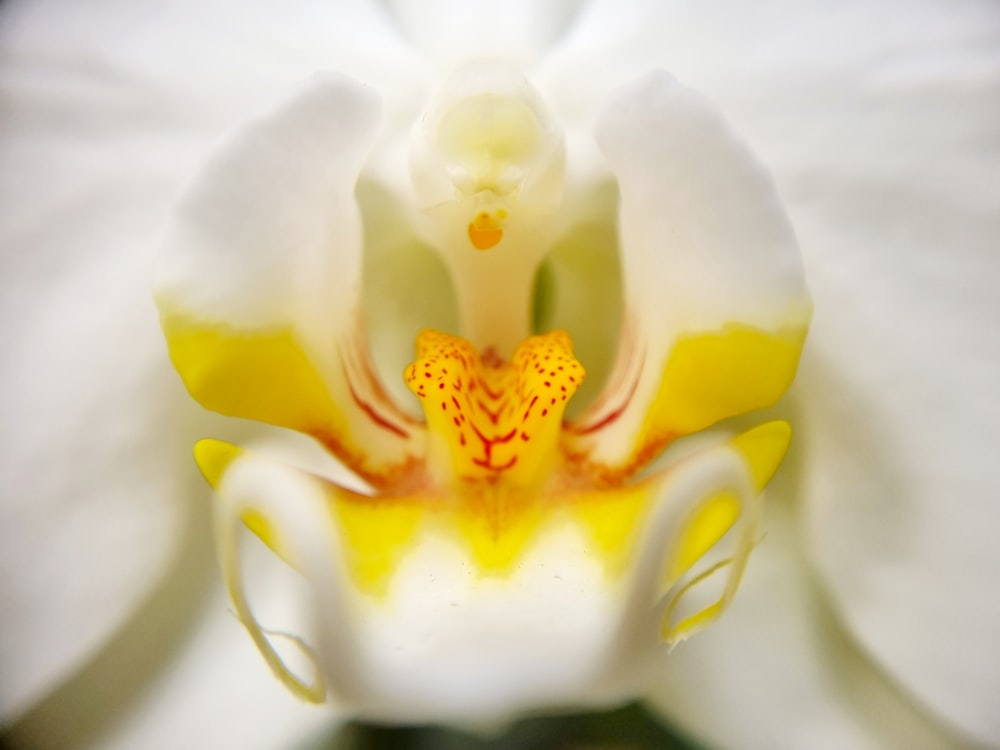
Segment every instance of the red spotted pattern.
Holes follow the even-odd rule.
[[[417,339],[417,359],[404,373],[408,386],[422,401],[429,430],[447,444],[455,477],[461,484],[506,481],[518,485],[530,485],[551,469],[558,450],[562,418],[567,401],[582,383],[585,373],[572,354],[570,337],[562,330],[530,338],[521,344],[509,363],[502,361],[492,349],[479,354],[467,341],[435,331],[423,331]]]

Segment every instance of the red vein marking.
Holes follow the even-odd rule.
[[[482,378],[476,378],[476,382],[484,389],[488,397],[492,400],[497,400],[503,396],[504,392],[502,389],[496,392],[492,391]]]
[[[575,434],[580,435],[590,434],[603,428],[620,418],[629,405],[636,391],[639,380],[638,372],[628,394],[620,406],[595,423],[590,425],[577,427],[572,425],[568,425],[567,429]]]
[[[389,431],[394,433],[400,437],[406,439],[410,437],[408,432],[390,421],[377,412],[371,405],[361,400],[356,392],[345,367],[344,374],[352,399],[359,408],[378,426]]]
[[[500,405],[495,412],[491,411],[481,400],[477,399],[477,406],[483,411],[484,411],[490,420],[494,425],[498,423],[499,417],[505,407],[504,403]]]
[[[523,421],[527,420],[530,415],[531,410],[538,400],[538,396],[536,394],[532,399],[526,411],[522,420]]]
[[[499,466],[495,466],[488,462],[481,459],[473,459],[473,463],[483,468],[499,473],[507,470],[513,467],[516,463],[518,459],[518,455],[513,455],[509,461],[504,464]]]

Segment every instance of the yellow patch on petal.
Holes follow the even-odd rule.
[[[741,511],[741,504],[736,494],[730,491],[723,491],[712,496],[700,504],[687,521],[678,539],[674,553],[665,572],[665,583],[669,586],[676,582],[726,534],[736,521]]]
[[[450,521],[454,523],[460,539],[482,573],[495,576],[509,574],[529,544],[537,538],[540,527],[550,514],[543,497],[527,496],[501,485],[493,486],[482,486],[480,492],[464,497],[461,505],[451,516]]]
[[[672,647],[713,623],[726,609],[731,601],[733,592],[728,591],[715,602],[674,623],[672,616],[681,600],[692,589],[718,573],[727,569],[734,563],[730,560],[724,560],[703,572],[684,585],[669,606],[661,623],[661,638]],[[740,573],[746,561],[745,557],[740,563]]]
[[[420,498],[383,499],[345,494],[332,497],[332,509],[343,540],[348,572],[358,589],[375,597],[384,595],[401,558],[415,543],[417,533],[428,510]]]
[[[217,489],[226,470],[233,461],[244,453],[243,449],[224,441],[213,439],[202,439],[194,445],[194,454],[195,460],[201,472],[213,489]]]
[[[795,376],[807,329],[805,324],[771,332],[740,324],[727,324],[721,331],[684,337],[677,341],[664,369],[658,391],[651,405],[640,435],[640,446],[679,435],[689,434],[705,428],[722,419],[772,405],[784,394]]]
[[[653,499],[653,484],[641,483],[632,486],[581,493],[571,497],[570,512],[573,519],[584,528],[598,556],[603,560],[610,575],[616,575],[625,571],[632,559],[635,535]]]
[[[478,484],[500,484],[510,488],[537,488],[552,476],[559,454],[558,447],[563,414],[567,403],[583,380],[584,370],[572,355],[569,334],[559,331],[527,339],[518,348],[509,364],[489,352],[481,357],[467,341],[435,331],[423,331],[417,339],[418,358],[404,373],[409,389],[421,399],[431,442],[431,459],[450,468],[450,484],[457,490],[479,492]]]
[[[792,434],[791,426],[785,421],[773,421],[761,425],[739,435],[731,440],[731,445],[739,451],[748,464],[752,475],[756,491],[761,492],[770,481],[780,465],[788,449]]]
[[[171,359],[192,396],[203,406],[224,415],[252,419],[309,433],[331,431],[331,425],[343,423],[343,418],[334,404],[323,381],[300,347],[293,333],[287,329],[243,333],[225,325],[196,324],[181,318],[167,317],[162,321]]]
[[[675,585],[732,529],[732,555],[715,563],[683,584],[666,609],[661,628],[661,637],[672,646],[710,625],[726,610],[736,592],[755,540],[759,502],[756,498],[749,498],[747,508],[734,490],[722,490],[703,501],[687,519],[682,529],[673,556],[668,558],[664,576],[664,588]],[[773,477],[785,455],[791,438],[791,429],[787,422],[773,421],[755,427],[731,439],[729,443],[745,460],[753,487],[752,492],[759,495]],[[717,600],[687,616],[676,617],[680,604],[691,590],[702,585],[705,581],[723,572],[726,576],[724,587]]]
[[[405,486],[410,489],[421,483],[418,444],[413,438],[420,429],[388,401],[365,360],[356,352],[342,356],[343,379],[335,381],[333,392],[300,345],[292,329],[241,331],[223,324],[197,323],[180,314],[161,319],[170,355],[190,394],[204,407],[228,416],[251,419],[298,431],[314,437],[347,466],[375,487]]]
[[[195,444],[194,453],[196,462],[203,475],[213,488],[218,490],[226,471],[233,462],[245,453],[242,448],[220,440],[212,439],[204,439]],[[245,510],[241,515],[241,519],[246,527],[276,554],[286,562],[294,567],[295,565],[285,544],[266,517],[252,510]]]

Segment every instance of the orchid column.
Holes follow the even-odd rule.
[[[411,169],[416,201],[427,217],[425,231],[451,270],[459,302],[463,336],[480,349],[495,349],[502,357],[510,357],[519,342],[530,334],[535,274],[556,233],[556,212],[561,207],[565,153],[561,131],[537,90],[516,69],[497,62],[479,62],[462,68],[440,89],[413,130],[411,141]]]

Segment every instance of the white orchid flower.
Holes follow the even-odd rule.
[[[42,3],[4,7],[2,88],[14,114],[4,133],[5,250],[5,326],[16,332],[5,377],[5,547],[0,674],[4,713],[44,746],[276,746],[321,721],[254,671],[236,621],[212,620],[159,676],[140,675],[147,687],[95,731],[64,710],[103,685],[128,647],[123,639],[42,700],[116,630],[163,570],[194,485],[183,456],[195,437],[241,430],[186,413],[156,340],[143,248],[167,215],[168,198],[205,157],[208,137],[315,70],[340,70],[233,136],[205,170],[170,238],[157,292],[173,356],[194,395],[211,408],[312,433],[391,502],[379,503],[256,452],[202,443],[200,462],[220,491],[217,520],[225,570],[240,615],[276,671],[303,695],[321,692],[283,668],[243,601],[234,543],[243,520],[316,583],[317,657],[329,696],[363,715],[398,720],[474,720],[567,703],[608,704],[659,685],[656,704],[686,730],[719,747],[935,747],[996,740],[998,608],[988,596],[996,511],[986,459],[997,402],[986,390],[1000,357],[981,322],[991,311],[997,212],[987,198],[997,176],[997,15],[987,7],[836,9],[816,18],[727,8],[726,12],[594,3],[581,7],[376,8],[239,9],[169,4],[154,21],[113,4],[68,10]],[[520,362],[551,346],[570,368],[569,338],[593,378],[606,308],[585,319],[557,306],[548,319],[583,321],[567,335],[529,341],[531,284],[540,256],[586,219],[581,246],[600,247],[619,227],[629,340],[601,396],[560,430],[561,396],[515,453],[473,455],[430,407],[425,428],[376,387],[356,342],[360,232],[355,187],[371,243],[409,237],[438,250],[453,280],[462,342],[429,335],[413,375],[451,376],[432,353],[460,349],[494,391],[506,375],[466,346]],[[717,101],[774,170],[802,246],[817,313],[790,411],[801,445],[756,531],[757,492],[784,452],[785,428],[771,425],[698,451],[641,480],[631,459],[716,420],[773,402],[791,379],[807,313],[791,232],[763,173],[705,100],[648,67],[664,68]],[[670,375],[687,343],[697,374],[730,372],[705,363],[741,336],[771,364],[759,390],[742,384],[735,404],[719,388],[692,402],[690,381]],[[732,608],[713,628],[661,657],[696,621],[683,619],[708,548],[738,512],[721,601]],[[418,324],[387,326],[400,313],[361,294],[381,373]],[[233,363],[254,375],[267,366],[294,368],[298,387],[271,400],[253,377],[233,384]],[[96,88],[43,76],[40,61],[63,59]],[[586,189],[611,175],[621,191],[618,207]],[[507,119],[485,142],[473,137],[486,109]],[[15,314],[44,289],[43,315],[27,323]],[[493,429],[493,413],[464,402],[466,420]],[[738,596],[731,598],[748,551],[758,540]],[[503,141],[505,162],[476,158]],[[519,508],[499,521],[475,509]],[[147,610],[130,623],[133,635],[150,624]]]
[[[327,697],[364,717],[385,720],[490,720],[539,707],[611,703],[646,692],[657,654],[657,632],[672,644],[716,617],[730,602],[756,538],[757,496],[777,468],[789,441],[787,423],[771,423],[742,434],[731,446],[688,459],[638,482],[631,479],[673,439],[779,400],[794,376],[811,311],[794,240],[769,181],[707,103],[663,74],[652,73],[612,94],[597,122],[597,137],[621,197],[605,190],[607,206],[590,196],[608,177],[575,188],[589,199],[561,210],[564,156],[560,126],[522,73],[500,61],[463,65],[432,98],[410,138],[414,188],[401,190],[401,217],[355,196],[379,121],[377,99],[361,85],[340,77],[316,82],[282,109],[239,132],[208,167],[180,210],[158,270],[157,301],[173,361],[195,399],[210,410],[303,431],[376,489],[371,497],[212,440],[199,443],[197,461],[220,495],[216,532],[223,569],[237,612],[276,674],[299,696],[318,702]],[[421,332],[404,380],[423,408],[423,421],[413,418],[373,370],[361,320],[363,235],[359,206],[373,224],[405,221],[423,206],[427,228],[403,247],[426,242],[439,249],[456,288],[460,337],[431,330]],[[584,376],[565,331],[531,335],[532,295],[540,261],[561,242],[574,254],[591,250],[578,233],[596,230],[613,247],[620,233],[626,304],[617,365],[593,404],[575,420],[563,417]],[[285,666],[246,604],[237,543],[244,522],[311,581],[320,677],[307,685]],[[680,616],[680,601],[710,574],[724,569],[727,580],[717,601]],[[696,563],[732,528],[729,555],[703,569]]]

